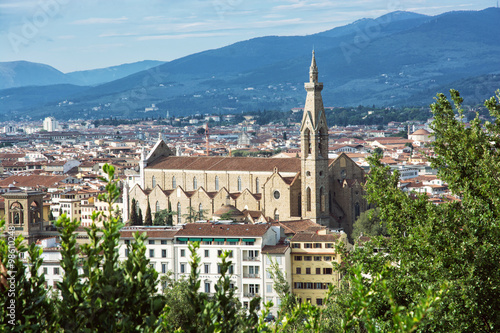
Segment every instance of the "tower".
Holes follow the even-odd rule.
[[[313,52],[309,75],[309,81],[304,84],[307,94],[301,126],[301,217],[307,218],[324,225],[328,225],[330,221],[328,193],[329,193],[328,160],[328,130],[321,93],[323,87],[323,83],[318,82],[318,69],[316,63],[314,51]]]

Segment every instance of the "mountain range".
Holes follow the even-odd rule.
[[[325,106],[350,106],[365,105],[388,106],[423,106],[431,104],[436,93],[454,88],[466,92],[465,103],[473,105],[493,95],[500,85],[500,8],[488,8],[481,11],[454,11],[435,16],[429,16],[408,12],[393,12],[375,19],[362,19],[345,26],[306,36],[270,36],[251,39],[220,48],[194,54],[165,63],[148,61],[96,70],[63,74],[50,66],[24,62],[0,63],[0,88],[10,88],[0,90],[0,117],[9,118],[27,115],[37,118],[52,115],[60,118],[145,117],[165,115],[168,110],[171,115],[183,115],[195,113],[236,112],[252,110],[284,110],[303,106],[305,95],[302,82],[307,81],[312,49],[314,46],[320,79],[324,84],[323,97]]]

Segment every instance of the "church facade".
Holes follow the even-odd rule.
[[[307,93],[301,127],[301,158],[214,157],[204,156],[189,157],[176,155],[163,140],[159,140],[147,156],[143,155],[140,165],[141,181],[130,190],[124,201],[130,203],[133,198],[144,215],[149,201],[153,218],[156,211],[170,209],[176,213],[173,219],[173,224],[181,224],[198,220],[208,220],[223,206],[232,205],[245,214],[250,222],[265,221],[280,221],[308,219],[331,228],[342,228],[349,236],[352,231],[352,225],[359,214],[366,209],[366,203],[363,197],[364,170],[343,153],[335,159],[328,159],[328,128],[321,94],[323,83],[318,82],[318,70],[313,52],[310,69],[309,82],[305,83]]]

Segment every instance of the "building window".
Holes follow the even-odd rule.
[[[320,211],[323,212],[325,211],[325,198],[323,188],[322,186],[320,189],[319,195],[320,201]]]
[[[305,243],[304,246],[304,248],[312,248],[312,243]]]
[[[324,256],[324,261],[331,261],[331,256]]]
[[[249,292],[250,294],[255,295],[259,293],[259,285],[257,284],[249,284]]]
[[[320,256],[314,256],[314,261],[321,261],[322,259],[322,257]]]
[[[325,248],[333,248],[334,246],[334,244],[332,243],[326,243],[325,246]]]
[[[311,211],[311,189],[308,187],[306,191],[306,195],[307,205],[306,207],[307,211]]]
[[[204,272],[205,274],[209,274],[210,270],[209,264],[205,264],[204,267]]]
[[[155,244],[155,240],[149,240],[148,242],[149,244],[154,245]]]
[[[266,292],[268,293],[272,293],[272,285],[273,284],[269,283],[267,284],[266,285]]]
[[[304,261],[312,261],[312,256],[304,256]]]
[[[153,258],[154,256],[154,249],[150,249],[149,252],[149,257]]]
[[[275,221],[279,221],[279,212],[276,208],[274,214],[274,219]]]
[[[178,202],[177,207],[177,224],[181,224],[181,206],[180,202]]]
[[[241,192],[242,190],[242,186],[241,177],[238,176],[237,183],[237,188],[238,192]]]
[[[161,244],[164,245],[168,244],[167,243],[167,240],[161,240]]]
[[[255,183],[255,193],[260,193],[260,182],[259,178],[256,178]]]
[[[161,270],[163,274],[167,273],[167,265],[164,263],[162,263],[161,266]]]
[[[195,177],[193,177],[193,190],[196,190],[198,188],[197,185],[197,178]]]
[[[167,250],[166,249],[162,249],[162,258],[166,258],[167,256]]]
[[[277,190],[276,189],[273,193],[273,195],[276,200],[280,198],[280,192]]]
[[[209,257],[209,250],[204,250],[204,257]]]
[[[125,257],[128,257],[129,255],[129,249],[127,249],[129,248],[125,249]]]
[[[322,248],[322,244],[320,243],[314,243],[314,248]]]
[[[292,248],[300,248],[301,247],[300,243],[292,243]]]
[[[205,293],[210,293],[210,284],[211,283],[207,282],[205,284]]]
[[[152,178],[152,188],[156,187],[156,180],[154,175]]]
[[[182,263],[180,265],[180,273],[185,273],[185,265],[186,264]]]
[[[317,275],[321,274],[321,268],[316,268],[316,273]]]
[[[355,205],[355,220],[359,217],[360,213],[360,207],[358,202],[356,202]]]
[[[308,267],[306,269],[306,274],[311,274],[311,269],[312,268]]]
[[[175,189],[177,185],[176,184],[176,179],[174,175],[172,178],[172,188]]]
[[[185,257],[185,249],[181,249],[180,251],[180,255],[181,257]]]
[[[294,260],[297,261],[302,261],[302,256],[294,256]]]
[[[219,191],[219,178],[217,175],[215,178],[215,190],[218,191]]]
[[[327,275],[331,275],[332,273],[332,268],[323,268],[323,274]]]
[[[318,298],[316,299],[316,303],[318,306],[322,306],[323,304],[323,299],[322,298]]]
[[[48,274],[48,270],[47,267],[43,267],[43,274]]]
[[[198,216],[199,220],[202,220],[203,218],[203,212],[202,203],[199,204]]]
[[[296,267],[296,274],[301,274],[301,267]]]
[[[156,201],[155,208],[155,212],[159,212],[161,210],[160,207],[159,201]]]
[[[59,268],[58,267],[54,267],[53,270],[53,274],[55,275],[59,275]]]

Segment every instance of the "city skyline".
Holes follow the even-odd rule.
[[[496,5],[495,1],[462,2],[456,3],[447,0],[432,2],[419,0],[402,2],[396,1],[353,1],[340,3],[322,0],[300,1],[277,0],[270,2],[261,1],[245,2],[241,0],[218,0],[208,1],[192,0],[174,4],[152,0],[141,2],[127,1],[126,6],[114,0],[103,2],[94,1],[74,2],[69,0],[19,1],[6,0],[0,3],[0,45],[3,51],[0,55],[0,62],[23,60],[47,64],[63,72],[101,68],[144,60],[170,61],[194,53],[261,36],[276,35],[307,35],[342,26],[363,18],[375,18],[394,11],[407,11],[430,15],[434,15],[453,10],[479,10]]]

